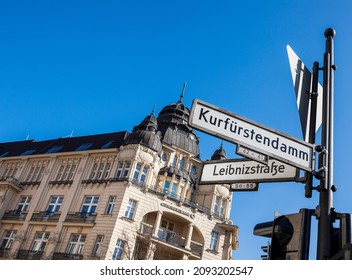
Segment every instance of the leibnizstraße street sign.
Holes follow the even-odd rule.
[[[298,176],[298,173],[296,168],[281,162],[275,159],[270,159],[266,165],[253,160],[243,159],[221,160],[206,161],[203,165],[199,184],[223,183],[227,184],[251,182],[253,183],[268,182],[274,182],[278,181],[282,182],[287,181],[295,181]]]
[[[232,113],[205,102],[194,98],[191,110],[189,121],[189,125],[196,129],[230,142],[244,146],[288,164],[301,169],[311,172],[314,168],[314,145],[287,135]]]

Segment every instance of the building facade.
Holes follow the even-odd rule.
[[[227,185],[199,185],[198,180],[202,166],[198,146],[199,138],[188,125],[189,111],[184,105],[181,96],[180,100],[163,108],[156,118],[153,113],[148,116],[129,133],[125,131],[105,134],[37,141],[32,140],[15,142],[0,143],[0,259],[86,259],[127,260],[140,259],[169,260],[188,259],[192,260],[231,259],[233,251],[237,245],[237,226],[233,225],[230,216],[232,194]],[[212,159],[223,159],[227,157],[221,146],[214,154]]]

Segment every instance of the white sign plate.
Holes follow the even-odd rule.
[[[236,154],[241,155],[259,162],[266,164],[268,164],[268,156],[257,152],[247,148],[240,145],[237,145],[236,152]]]
[[[230,191],[257,191],[259,187],[257,183],[235,183],[230,185]]]
[[[267,165],[259,163],[258,162],[246,159],[234,159],[232,160],[226,160],[208,161],[204,163],[200,180],[200,184],[221,183],[229,184],[233,183],[250,182],[256,182],[295,181],[298,174],[297,169],[291,166],[271,158]]]
[[[189,125],[199,130],[223,139],[233,143],[242,145],[273,158],[309,172],[313,171],[314,161],[314,145],[292,137],[249,120],[234,114],[202,101],[194,99],[189,120]]]

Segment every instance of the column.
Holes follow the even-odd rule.
[[[150,243],[148,247],[148,250],[146,258],[148,260],[153,260],[155,251],[156,251],[156,244],[155,244],[151,242]]]
[[[157,214],[157,216],[154,224],[152,236],[154,237],[158,237],[158,233],[159,229],[162,216],[163,212],[162,211],[158,211]]]
[[[187,238],[186,239],[185,249],[190,250],[191,250],[190,243],[191,245],[191,240],[193,232],[193,225],[191,222],[188,226]]]

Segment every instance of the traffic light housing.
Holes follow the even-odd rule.
[[[301,209],[299,213],[284,215],[275,218],[273,222],[262,223],[255,226],[253,234],[266,237],[271,237],[270,253],[269,254],[271,260],[307,260],[309,257],[310,229],[311,221],[311,216],[314,210],[305,209]]]
[[[266,246],[261,246],[262,251],[266,254],[265,255],[261,255],[261,258],[264,260],[270,260],[270,254],[271,246],[269,242]]]
[[[351,232],[351,214],[347,213],[335,213],[335,219],[339,221],[339,227],[332,227],[331,250],[331,257],[328,259],[337,259],[352,260],[352,255]]]

